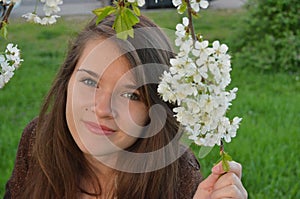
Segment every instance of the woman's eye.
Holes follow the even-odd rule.
[[[120,96],[122,96],[131,100],[138,101],[140,100],[140,95],[136,93],[132,93],[128,92],[129,93],[124,93]]]
[[[97,87],[97,82],[91,79],[87,78],[80,81],[82,82],[86,85],[92,87]]]

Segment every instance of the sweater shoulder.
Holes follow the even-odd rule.
[[[193,152],[189,149],[183,149],[186,150],[180,158],[179,161],[179,166],[180,164],[179,171],[179,182],[178,186],[179,194],[178,192],[179,199],[192,199],[195,193],[200,182],[203,180],[200,171],[200,165],[198,161]]]
[[[11,177],[10,178],[6,184],[5,196],[3,197],[6,199],[12,198],[16,198],[18,191],[22,190],[23,185],[25,181],[28,172],[29,166],[29,162],[32,155],[32,150],[34,142],[35,136],[35,131],[37,124],[38,119],[36,118],[31,121],[31,122],[27,124],[23,131],[19,142],[14,166]]]

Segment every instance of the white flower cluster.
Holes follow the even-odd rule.
[[[17,45],[15,45],[15,46],[11,43],[7,45],[4,55],[0,54],[0,89],[3,88],[6,83],[13,77],[15,69],[17,69],[20,65],[23,60],[23,59],[20,58],[20,51],[17,47]]]
[[[128,0],[128,2],[133,3],[137,2],[138,6],[141,7],[145,5],[145,0]]]
[[[241,118],[236,117],[231,121],[226,117],[226,113],[230,106],[232,100],[236,98],[237,87],[227,92],[226,88],[231,82],[230,74],[231,68],[230,56],[227,53],[228,47],[224,44],[220,45],[219,41],[213,41],[211,48],[207,40],[193,42],[190,35],[185,32],[188,25],[188,19],[183,17],[183,23],[176,26],[176,37],[175,44],[181,49],[176,58],[170,60],[171,67],[169,71],[165,71],[158,87],[158,91],[161,95],[164,101],[168,101],[172,103],[177,103],[178,107],[172,109],[176,114],[177,119],[185,129],[190,139],[200,146],[209,146],[220,145],[221,138],[230,143],[232,137],[235,137]]]
[[[63,4],[63,1],[61,0],[40,0],[40,2],[44,4],[43,8],[44,14],[45,12],[45,17],[41,18],[41,17],[37,15],[35,11],[31,13],[28,13],[21,16],[25,18],[29,22],[37,23],[43,25],[50,25],[56,23],[57,20],[55,20],[61,16],[55,15],[51,15],[60,11],[60,9],[59,5]]]
[[[190,0],[191,7],[195,12],[199,12],[200,8],[206,9],[209,5],[208,1],[206,0]],[[182,4],[182,0],[172,0],[173,5],[179,9]]]

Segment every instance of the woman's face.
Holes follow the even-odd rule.
[[[148,120],[148,110],[141,98],[136,84],[135,79],[130,71],[130,64],[127,58],[121,54],[117,46],[111,41],[101,39],[97,40],[90,40],[86,45],[82,54],[70,79],[68,86],[66,109],[66,117],[68,126],[72,136],[79,148],[86,154],[90,154],[97,158],[113,154],[131,146],[137,140]]]

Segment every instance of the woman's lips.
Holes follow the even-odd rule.
[[[112,134],[116,132],[115,131],[103,125],[100,125],[96,123],[92,122],[84,121],[84,123],[88,130],[97,135],[105,135],[107,136]]]

